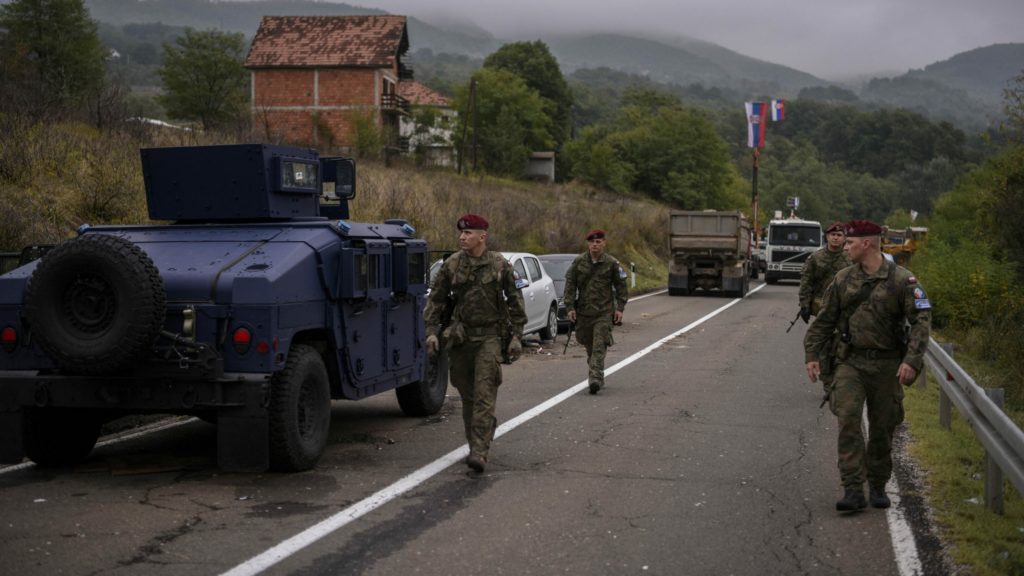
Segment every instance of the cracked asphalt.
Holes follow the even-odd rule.
[[[840,491],[835,463],[835,419],[819,405],[820,385],[807,383],[802,360],[802,329],[784,333],[796,303],[796,285],[769,286],[605,379],[608,385],[596,396],[580,393],[495,440],[486,473],[473,476],[460,464],[449,467],[408,492],[270,567],[268,574],[332,575],[347,574],[757,574],[899,575],[884,511],[871,510],[843,516],[833,510]],[[97,449],[88,462],[74,470],[26,468],[0,474],[0,553],[4,575],[201,575],[222,573],[376,492],[464,443],[458,396],[452,389],[444,410],[431,418],[405,418],[391,393],[359,402],[335,402],[329,448],[316,469],[300,474],[226,474],[215,469],[213,425],[197,421]],[[506,369],[498,400],[499,422],[504,422],[586,378],[584,351],[575,345],[563,356],[564,334],[554,343],[533,343],[524,358]],[[729,302],[723,298],[656,295],[630,304],[608,356],[608,367]],[[899,456],[896,477],[909,488],[903,498],[927,574],[947,574],[939,541],[931,532],[912,463]]]

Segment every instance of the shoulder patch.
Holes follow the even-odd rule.
[[[915,276],[912,275],[907,278],[907,283],[910,284],[917,284],[917,281],[916,276]]]

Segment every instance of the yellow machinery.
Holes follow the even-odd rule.
[[[906,227],[908,228],[898,230],[888,229],[884,233],[882,241],[882,251],[892,255],[896,263],[902,266],[906,266],[914,252],[916,252],[926,239],[928,231],[927,227]]]

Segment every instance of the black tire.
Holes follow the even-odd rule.
[[[23,447],[26,456],[40,467],[62,467],[73,466],[85,460],[91,452],[99,436],[102,421],[97,415],[87,411],[62,408],[30,408],[24,412]]]
[[[328,373],[320,354],[311,346],[296,343],[290,349],[285,369],[274,375],[271,385],[271,397],[269,409],[269,441],[270,465],[272,469],[290,472],[307,470],[314,467],[323,453],[328,437],[331,419],[331,399]]]
[[[770,285],[772,285],[776,284],[779,280],[777,277],[769,275],[766,272],[765,278],[765,282]]]
[[[36,341],[58,366],[68,372],[91,375],[112,373],[127,367],[148,351],[162,328],[165,314],[165,291],[158,271],[146,253],[125,238],[101,234],[87,234],[59,245],[44,257],[29,280],[25,293],[26,315]]]
[[[549,309],[546,326],[539,331],[540,340],[548,341],[552,341],[557,337],[558,331],[557,304],[553,304]]]
[[[749,265],[750,271],[749,275],[750,279],[757,280],[759,276],[759,265],[752,261]]]
[[[421,381],[408,384],[397,388],[396,393],[400,408],[405,415],[412,417],[423,417],[435,414],[440,410],[444,403],[448,386],[449,373],[448,358],[447,353],[442,350],[431,359],[427,361],[425,378]]]

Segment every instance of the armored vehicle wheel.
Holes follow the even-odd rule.
[[[285,368],[274,376],[271,385],[271,397],[269,411],[269,447],[271,468],[281,471],[298,471],[307,470],[315,466],[325,448],[330,426],[330,388],[327,370],[319,353],[309,345],[296,344],[291,347]]]
[[[128,366],[149,349],[162,327],[165,314],[165,292],[158,271],[147,254],[127,239],[103,234],[89,234],[66,242],[51,250],[39,264],[29,281],[25,293],[26,315],[37,342],[59,367],[70,372],[85,374],[111,373]]]
[[[540,330],[539,335],[542,340],[549,341],[553,340],[556,338],[558,331],[557,305],[553,304],[549,310],[545,327]]]
[[[82,462],[91,452],[99,436],[101,423],[97,416],[86,411],[54,408],[35,408],[24,411],[24,433],[23,448],[27,457],[41,467],[52,467],[71,466]]]
[[[405,385],[396,389],[397,398],[401,409],[406,416],[421,417],[437,413],[443,405],[448,385],[448,354],[442,350],[434,358],[429,360],[426,365],[426,374],[423,381]]]

